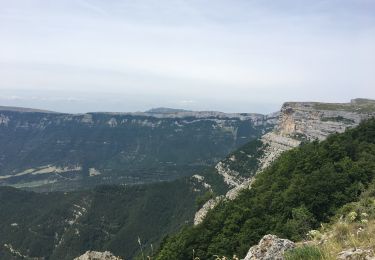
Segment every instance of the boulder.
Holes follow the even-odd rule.
[[[285,239],[281,239],[274,235],[265,235],[260,241],[258,245],[251,247],[246,256],[243,260],[283,260],[284,252],[290,249],[295,248],[295,243],[289,240]]]

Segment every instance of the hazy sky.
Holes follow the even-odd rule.
[[[234,112],[269,112],[277,110],[284,101],[299,101],[303,100],[345,102],[355,97],[375,98],[375,0],[257,0],[53,0],[0,0],[0,105],[30,106],[68,112],[103,111],[129,111],[144,110],[150,107],[165,106],[201,110],[218,110]]]

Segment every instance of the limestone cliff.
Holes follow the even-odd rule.
[[[261,160],[260,169],[264,169],[276,158],[283,152],[299,145],[301,141],[323,140],[329,135],[335,133],[340,133],[344,132],[346,128],[358,125],[361,121],[375,116],[375,101],[360,99],[355,99],[348,103],[328,103],[306,102],[286,102],[281,108],[279,120],[274,131],[265,135],[261,138],[262,142],[268,145],[264,156]]]
[[[305,102],[287,102],[282,106],[279,121],[277,128],[277,132],[282,135],[300,139],[315,140],[313,139],[323,140],[330,134],[337,132],[340,133],[344,132],[347,127],[352,127],[358,125],[363,120],[375,116],[375,101],[371,100],[355,99],[348,103],[327,103]]]
[[[255,175],[266,168],[285,151],[299,146],[302,141],[324,140],[329,135],[335,133],[342,133],[348,128],[356,126],[363,120],[375,117],[375,100],[361,99],[355,99],[348,103],[329,103],[307,102],[288,102],[284,103],[279,113],[274,113],[272,116],[276,122],[274,130],[262,136],[260,140],[262,144],[252,153],[246,154],[245,160],[251,160],[251,158],[257,158],[256,167],[253,167],[250,174],[232,169],[237,166],[235,165],[244,162],[238,162],[233,155],[216,165],[217,174],[223,176],[224,182],[228,184],[230,189],[225,196],[212,199],[196,213],[194,225],[196,225],[202,222],[209,209],[211,209],[223,199],[233,200],[242,189],[250,187]]]
[[[288,102],[284,103],[280,111],[279,119],[274,130],[260,138],[265,145],[264,156],[260,159],[259,170],[263,170],[265,168],[283,152],[299,145],[301,141],[324,140],[329,135],[335,133],[342,133],[347,128],[357,126],[363,120],[371,118],[375,116],[375,100],[361,99],[355,99],[348,103],[328,103],[306,102]]]

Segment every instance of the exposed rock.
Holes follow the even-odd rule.
[[[245,189],[249,189],[254,180],[254,178],[249,178],[245,180],[242,183],[235,187],[231,189],[226,193],[225,198],[227,198],[229,200],[234,200],[238,195],[241,190]]]
[[[94,168],[89,168],[89,176],[91,177],[101,175],[102,173],[98,170]]]
[[[116,119],[115,118],[111,118],[108,122],[107,124],[111,127],[116,127],[118,124]]]
[[[47,165],[38,167],[35,168],[27,169],[21,172],[12,174],[13,175],[8,175],[0,176],[0,180],[23,176],[26,175],[34,175],[53,174],[57,174],[71,172],[78,172],[82,170],[82,166],[78,165],[73,165],[61,167],[56,166],[52,165]]]
[[[37,260],[42,260],[45,258],[41,257],[31,257],[23,254],[12,246],[11,244],[4,244],[4,249],[8,251],[14,256],[17,258],[15,259],[20,259]]]
[[[289,137],[279,135],[273,131],[262,136],[261,140],[264,145],[262,149],[264,154],[259,160],[258,170],[254,173],[254,177],[258,173],[262,171],[266,168],[283,152],[298,146],[301,142]],[[241,173],[231,170],[229,166],[224,164],[223,162],[219,162],[215,167],[218,173],[223,176],[225,183],[232,187],[226,194],[225,197],[230,200],[232,200],[236,198],[241,190],[250,188],[252,184],[256,177],[245,178],[241,176]]]
[[[262,171],[266,168],[285,151],[286,151],[298,146],[301,142],[292,138],[280,135],[275,132],[271,132],[262,136],[261,141],[263,142],[264,146],[264,154],[260,160],[259,164],[258,171]]]
[[[225,195],[226,196],[218,196],[214,198],[207,201],[196,213],[194,219],[194,225],[198,225],[199,224],[203,221],[209,210],[213,209],[219,202],[225,199],[232,200],[234,200],[238,195],[238,194],[241,190],[250,188],[251,185],[254,179],[255,178],[249,178],[247,179],[243,178],[241,182],[237,182],[231,179],[230,178],[229,176],[233,176],[228,174],[222,177],[227,178],[228,178],[226,183],[229,184],[233,184],[232,186],[233,188],[228,191]],[[209,187],[209,189],[211,189],[211,185],[204,183],[206,188]]]
[[[370,249],[365,250],[365,249],[356,248],[352,248],[347,250],[346,250],[339,253],[337,259],[340,260],[375,260],[374,251]]]
[[[198,225],[199,224],[203,221],[209,210],[213,209],[220,201],[224,199],[224,196],[218,196],[214,198],[209,200],[203,205],[201,209],[196,212],[194,219],[194,225]]]
[[[237,187],[242,184],[245,180],[239,173],[230,169],[227,165],[222,162],[219,162],[215,167],[219,175],[223,176],[224,180],[224,182],[230,186],[231,187]]]
[[[74,259],[75,260],[122,260],[122,258],[117,257],[112,254],[112,253],[107,251],[103,252],[91,251],[87,251],[86,253]]]
[[[204,181],[204,177],[200,175],[196,174],[192,176],[192,177],[196,179],[200,182]]]
[[[259,169],[261,170],[267,167],[283,152],[298,146],[302,140],[311,141],[316,139],[321,140],[326,139],[328,135],[335,133],[342,133],[348,128],[357,126],[361,121],[375,116],[375,101],[371,100],[355,99],[348,103],[328,103],[306,102],[290,102],[284,103],[281,109],[279,120],[274,131],[264,135],[261,139],[266,146],[263,158],[261,160]]]
[[[274,235],[265,235],[260,241],[258,245],[251,247],[246,256],[243,260],[280,260],[284,259],[283,256],[284,252],[291,249],[295,247],[295,243],[289,240],[285,239],[281,239]]]
[[[230,169],[228,165],[223,162],[219,162],[215,167],[217,173],[223,177],[224,181],[231,189],[223,196],[219,196],[206,202],[199,211],[196,212],[194,220],[194,225],[198,225],[203,221],[209,210],[214,208],[221,200],[226,199],[231,200],[235,199],[240,191],[244,189],[249,188],[253,181],[253,178],[245,178],[240,175],[240,173]],[[203,178],[201,175],[197,175],[192,176],[196,179]],[[205,183],[205,188],[209,187],[211,190],[211,185]],[[230,158],[231,161],[235,160],[235,157]]]
[[[210,184],[206,183],[204,177],[200,175],[196,174],[191,177],[196,180],[199,183],[206,189],[210,191],[212,191],[212,188]],[[200,189],[195,189],[198,191],[200,191]]]
[[[297,137],[309,140],[315,140],[313,139],[324,140],[329,135],[333,133],[340,133],[344,132],[346,128],[358,125],[361,121],[375,116],[375,101],[368,100],[359,102],[359,98],[350,102],[352,103],[327,103],[305,102],[287,102],[282,106],[280,119],[277,128],[277,130],[282,136]]]

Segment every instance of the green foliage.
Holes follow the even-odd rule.
[[[315,246],[304,246],[293,249],[292,249],[286,252],[284,256],[285,260],[316,260],[325,259],[323,252],[317,247]]]
[[[315,219],[313,214],[303,205],[295,209],[294,207],[292,210],[292,218],[287,220],[285,227],[286,232],[288,237],[295,241],[301,240],[307,237],[306,236],[306,235],[317,223]]]
[[[251,189],[243,191],[234,201],[223,203],[210,212],[203,223],[195,227],[186,228],[179,233],[165,241],[156,259],[187,259],[190,253],[195,248],[196,255],[202,259],[209,259],[213,255],[222,255],[229,256],[236,254],[243,257],[251,245],[256,244],[263,235],[270,233],[289,238],[301,239],[308,229],[317,227],[319,223],[328,221],[344,204],[357,200],[359,195],[367,188],[375,175],[375,120],[370,120],[356,128],[347,131],[343,134],[337,134],[330,136],[327,140],[320,143],[316,141],[286,152],[267,169],[258,175]]]
[[[313,244],[318,248],[325,260],[332,259],[337,259],[340,252],[346,251],[352,248],[367,250],[375,250],[375,190],[375,178],[369,186],[360,196],[357,201],[346,204],[338,210],[336,214],[329,223],[322,224],[319,230],[313,230],[309,232],[311,241],[307,241],[308,244]],[[365,255],[355,257],[357,259],[366,259]]]
[[[353,219],[355,220],[359,220],[363,219],[364,214],[366,215],[365,219],[372,218],[370,219],[375,219],[375,180],[372,181],[372,182],[366,190],[366,191],[362,193],[359,200],[357,201],[346,204],[337,211],[336,215],[333,219],[332,222],[338,222],[344,217],[348,218],[348,216],[353,215],[353,211],[357,217]]]
[[[239,172],[241,176],[248,177],[254,175],[257,169],[259,164],[259,160],[263,155],[264,148],[264,144],[258,139],[249,142],[227,156],[225,160],[222,161],[231,168],[229,169]]]
[[[145,254],[151,254],[151,243],[156,249],[164,235],[175,232],[187,223],[191,223],[195,212],[195,198],[203,193],[193,191],[195,187],[187,177],[173,182],[167,182],[138,186],[100,186],[91,191],[62,193],[63,192],[41,193],[28,192],[0,186],[0,256],[6,260],[9,253],[2,245],[10,244],[23,254],[32,257],[43,257],[54,260],[72,259],[82,254],[87,250],[103,251],[108,250],[127,259],[131,259],[137,255],[140,249],[137,240],[140,236]]]

